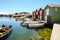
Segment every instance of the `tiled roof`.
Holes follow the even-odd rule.
[[[56,4],[50,4],[47,6],[54,7],[60,7],[60,5]]]

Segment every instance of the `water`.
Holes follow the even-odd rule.
[[[16,21],[15,18],[2,17],[0,17],[0,26],[4,24],[6,26],[12,25],[12,29],[13,29],[11,34],[9,35],[11,36],[7,36],[9,37],[4,40],[31,40],[31,38],[34,38],[34,40],[37,35],[36,31],[34,30],[36,29],[27,29],[26,27],[22,27],[20,23],[22,22],[20,21]]]

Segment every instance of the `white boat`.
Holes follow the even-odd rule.
[[[28,26],[28,24],[26,23],[21,23],[22,26]]]
[[[44,23],[34,23],[32,24],[28,24],[28,27],[43,27]]]
[[[37,21],[24,21],[26,22],[22,22],[21,25],[24,26],[28,26],[28,24],[33,24],[31,23],[35,24],[33,23],[40,23]]]
[[[12,29],[11,25],[10,27],[1,27],[0,25],[0,39],[4,37],[10,33]]]
[[[25,21],[21,23],[22,26],[26,26],[33,27],[40,27],[40,26],[45,24],[45,21],[32,21],[28,20],[30,21]]]

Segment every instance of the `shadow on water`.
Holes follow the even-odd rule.
[[[44,26],[42,27],[27,27],[27,29],[40,29],[44,28]]]
[[[55,23],[47,24],[47,22],[44,26],[52,29],[54,24]]]
[[[0,39],[1,40],[5,40],[11,35],[13,30],[11,30],[10,33],[9,33],[3,37],[1,38]]]

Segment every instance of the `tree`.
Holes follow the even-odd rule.
[[[15,13],[16,16],[18,13]]]

